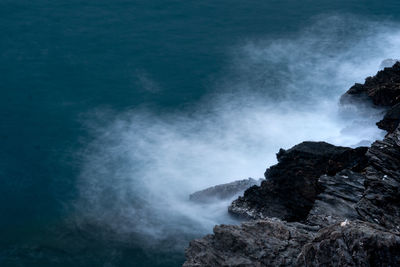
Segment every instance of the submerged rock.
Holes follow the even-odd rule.
[[[288,150],[281,149],[277,155],[278,164],[271,167],[265,173],[266,180],[262,183],[260,187],[252,187],[245,191],[244,196],[237,199],[230,205],[229,210],[234,215],[251,219],[262,219],[268,217],[274,217],[290,221],[300,221],[306,218],[320,190],[318,183],[319,177],[323,174],[328,174],[332,175],[345,168],[360,168],[366,161],[365,155],[367,148],[362,147],[354,149],[346,147],[339,147],[323,142],[304,142]]]
[[[211,202],[217,200],[225,200],[234,198],[243,193],[247,189],[251,187],[256,185],[260,185],[262,180],[261,178],[257,180],[252,178],[247,178],[249,179],[240,180],[225,184],[217,185],[194,193],[189,196],[191,201],[200,202]]]

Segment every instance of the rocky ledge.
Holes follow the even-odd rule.
[[[323,142],[304,142],[288,150],[281,149],[277,155],[278,164],[269,168],[265,174],[266,180],[259,186],[253,186],[245,191],[244,195],[235,200],[229,208],[230,214],[250,220],[238,226],[222,225],[214,227],[214,234],[192,241],[186,251],[186,261],[183,266],[400,266],[400,75],[400,62],[379,72],[376,76],[367,78],[364,84],[355,84],[341,99],[341,103],[355,104],[368,101],[375,105],[386,109],[386,115],[377,125],[388,132],[384,139],[376,141],[369,147],[351,148],[334,146]]]
[[[242,180],[238,180],[230,183],[218,185],[204,189],[205,190],[198,191],[190,195],[189,198],[192,201],[197,202],[204,203],[221,200],[231,200],[236,197],[242,194],[247,189],[253,186],[260,185],[263,179],[261,178],[257,179],[250,178]]]

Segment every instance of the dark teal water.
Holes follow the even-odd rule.
[[[228,52],[237,42],[293,35],[319,17],[334,14],[357,17],[367,20],[397,22],[400,18],[400,1],[357,0],[292,0],[172,1],[92,0],[46,1],[0,0],[0,117],[0,266],[7,266],[106,266],[177,266],[183,262],[183,254],[159,252],[128,243],[96,237],[71,230],[62,230],[71,211],[71,204],[77,197],[76,180],[82,167],[78,152],[93,140],[83,122],[87,114],[96,110],[110,109],[117,113],[139,107],[146,107],[156,113],[189,112],[191,106],[215,90],[214,84],[230,63]]]

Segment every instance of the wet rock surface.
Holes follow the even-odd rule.
[[[374,105],[387,107],[386,115],[377,125],[388,132],[384,139],[375,141],[370,148],[360,148],[354,149],[334,146],[321,142],[304,142],[288,150],[280,150],[278,154],[278,164],[268,169],[265,174],[267,179],[259,186],[254,186],[245,191],[244,196],[236,199],[228,209],[232,213],[253,220],[238,226],[216,225],[214,234],[192,241],[186,252],[187,261],[183,266],[400,266],[400,128],[399,124],[400,82],[400,63],[396,63],[392,68],[386,68],[373,77],[367,78],[365,84],[356,84],[342,97],[341,102],[354,103],[361,101],[371,101]]]

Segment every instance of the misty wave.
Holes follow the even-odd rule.
[[[371,141],[380,137],[383,133],[374,125],[380,115],[380,110],[341,112],[338,105],[339,97],[353,84],[376,72],[382,60],[389,58],[398,58],[397,48],[400,44],[400,33],[394,25],[369,22],[338,17],[316,19],[314,24],[295,35],[282,39],[271,39],[246,41],[230,48],[227,54],[232,60],[225,70],[225,75],[216,82],[214,93],[208,95],[197,105],[188,110],[160,115],[140,108],[120,115],[107,111],[96,111],[88,125],[97,139],[83,151],[85,162],[79,181],[80,196],[76,204],[78,221],[100,225],[111,230],[117,236],[132,236],[149,245],[163,244],[165,240],[173,238],[177,240],[171,248],[182,249],[190,238],[210,232],[215,224],[236,222],[226,214],[229,201],[206,205],[190,203],[189,194],[207,187],[250,177],[262,177],[266,168],[276,162],[275,154],[281,147],[288,148],[304,140],[325,141],[338,145],[354,146],[362,140]]]

